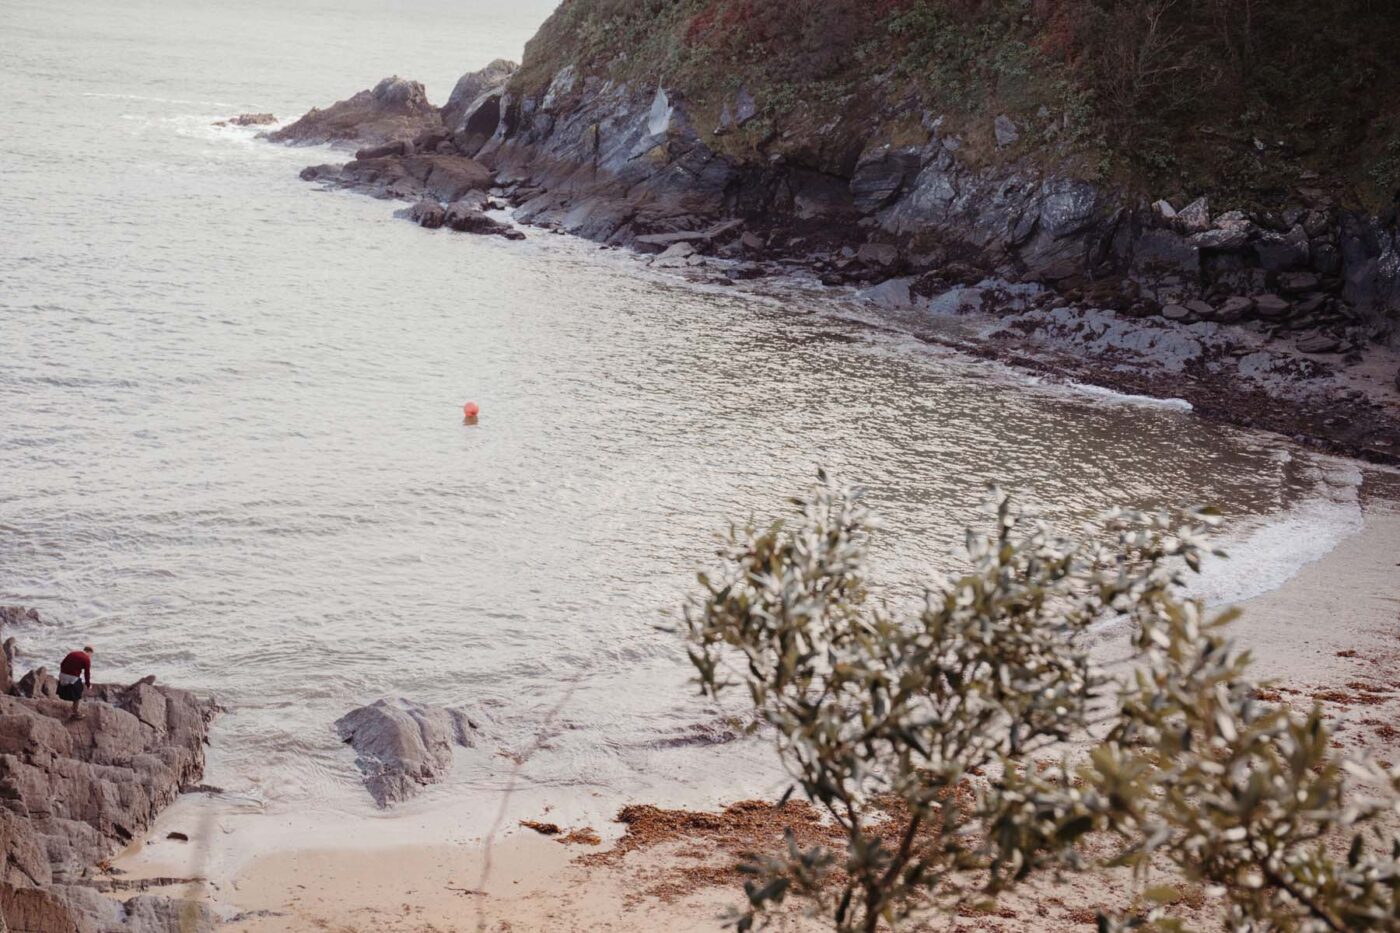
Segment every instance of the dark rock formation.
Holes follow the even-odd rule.
[[[501,62],[461,78],[437,128],[364,150],[348,165],[309,167],[302,177],[416,203],[401,214],[425,226],[520,236],[465,204],[486,190],[511,202],[517,221],[645,252],[663,253],[684,242],[692,250],[667,252],[664,267],[706,267],[709,255],[732,263],[705,275],[717,284],[805,268],[829,286],[872,285],[900,276],[916,276],[918,301],[949,303],[938,296],[985,279],[1042,287],[1070,306],[1181,326],[1222,325],[1255,334],[1315,336],[1304,347],[1334,347],[1339,368],[1353,365],[1367,346],[1400,342],[1400,247],[1394,218],[1340,209],[1338,189],[1313,188],[1318,176],[1298,173],[1299,187],[1278,194],[1292,206],[1245,211],[1197,197],[1179,208],[1122,186],[1091,182],[1031,151],[1049,146],[1057,131],[1048,115],[987,118],[977,140],[903,99],[880,102],[882,92],[847,98],[840,118],[816,126],[800,122],[801,105],[783,114],[740,82],[737,91],[705,87],[706,100],[691,102],[687,86],[614,78],[595,60],[535,60],[538,50],[572,41],[564,17],[546,26],[518,71]],[[1365,449],[1365,457],[1400,458],[1400,450]],[[1316,373],[1304,366],[1287,370],[1303,381]],[[1074,344],[1074,352],[1099,354],[1091,342]],[[1325,433],[1361,437],[1324,424]]]
[[[30,624],[40,624],[41,620],[37,611],[31,608],[16,606],[0,606],[0,631],[7,630],[17,625]]]
[[[343,741],[353,746],[357,754],[356,764],[364,774],[364,782],[377,803],[383,808],[416,794],[424,786],[443,780],[451,770],[453,745],[472,748],[477,725],[462,711],[420,705],[407,700],[386,698],[349,712],[334,724]]]
[[[292,124],[269,133],[267,138],[276,142],[304,144],[340,143],[375,146],[399,140],[411,140],[423,133],[443,130],[439,110],[429,102],[422,84],[395,76],[381,80],[373,89],[361,91],[349,99],[340,101],[324,109],[314,109]]]
[[[481,209],[480,200],[473,198],[464,198],[446,206],[442,225],[459,232],[502,236],[508,239],[524,239],[523,233],[486,215]]]
[[[424,199],[417,202],[411,207],[397,213],[411,220],[420,226],[429,229],[436,229],[442,227],[445,217],[445,208],[435,200]]]
[[[475,160],[459,155],[428,154],[358,158],[342,166],[315,166],[303,171],[302,177],[334,187],[352,188],[380,198],[418,201],[426,197],[445,202],[456,201],[474,192],[484,193],[492,184],[492,174]],[[380,150],[360,150],[366,157]]]
[[[494,132],[499,119],[499,102],[507,82],[517,69],[516,63],[498,59],[478,71],[465,74],[458,80],[441,115],[443,127],[464,153],[473,154]]]
[[[152,677],[127,687],[95,684],[83,706],[84,718],[71,720],[71,704],[44,696],[48,677],[31,672],[19,681],[37,685],[36,696],[0,695],[0,911],[9,929],[32,931],[151,931],[208,929],[213,923],[206,909],[199,905],[142,895],[123,904],[95,891],[92,867],[142,836],[160,811],[177,797],[183,784],[197,783],[203,772],[205,738],[216,706],[182,690],[154,685]]]
[[[278,121],[272,113],[244,113],[228,119],[214,122],[214,126],[250,126],[271,125]]]

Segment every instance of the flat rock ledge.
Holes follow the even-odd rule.
[[[0,658],[0,816],[0,930],[34,933],[191,932],[213,928],[214,916],[202,903],[143,894],[122,902],[103,894],[96,867],[147,832],[158,813],[203,776],[208,728],[217,711],[216,705],[187,691],[155,685],[153,676],[128,686],[95,684],[84,703],[84,718],[71,720],[71,704],[55,698],[56,680],[43,667],[14,678],[14,639],[8,638]],[[0,627],[39,621],[36,612],[15,607],[0,607]]]
[[[478,724],[463,711],[422,705],[405,699],[384,698],[348,713],[334,724],[341,739],[357,752],[356,764],[364,775],[364,783],[380,807],[387,807],[411,797],[424,787],[442,781],[451,772],[454,746],[475,747]]]

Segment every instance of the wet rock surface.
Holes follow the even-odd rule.
[[[213,125],[218,127],[229,126],[241,126],[239,127],[269,125],[277,123],[277,118],[272,113],[244,113],[224,120],[216,121]]]
[[[355,748],[357,765],[364,775],[364,783],[379,806],[386,807],[412,796],[428,785],[442,781],[451,772],[454,747],[474,747],[478,724],[463,711],[421,705],[405,699],[384,699],[354,710],[334,723],[341,740]]]
[[[204,743],[217,706],[184,690],[156,685],[152,676],[129,686],[94,684],[82,704],[83,718],[73,719],[71,704],[49,697],[42,685],[29,697],[12,692],[0,696],[0,850],[5,856],[0,872],[0,910],[9,929],[32,931],[153,931],[206,929],[213,925],[207,909],[189,902],[143,895],[122,903],[103,895],[93,867],[146,833],[159,811],[173,802],[185,785],[199,782],[204,766]],[[37,614],[0,613],[0,623],[37,622]],[[28,673],[17,683],[45,684],[52,678]]]

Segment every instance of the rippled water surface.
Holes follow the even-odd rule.
[[[566,683],[577,683],[559,715],[567,729],[527,765],[527,778],[626,790],[681,768],[668,755],[703,735],[706,716],[690,696],[683,653],[658,626],[683,597],[728,519],[772,514],[823,465],[866,488],[889,525],[877,555],[883,580],[931,580],[956,565],[949,555],[986,481],[1001,480],[1066,522],[1115,502],[1149,505],[1220,501],[1236,516],[1247,561],[1314,545],[1354,518],[1346,484],[1275,442],[1209,426],[1179,411],[1078,397],[860,325],[812,292],[707,292],[648,271],[632,258],[534,230],[525,243],[424,231],[391,217],[391,205],[298,182],[296,170],[329,154],[272,147],[211,121],[248,109],[293,115],[395,72],[424,79],[440,101],[457,73],[518,51],[551,3],[161,3],[0,3],[0,534],[0,600],[36,605],[53,624],[18,633],[31,663],[52,663],[73,643],[95,642],[99,679],[145,675],[214,692],[231,708],[214,736],[227,780],[272,802],[361,801],[350,760],[328,725],[348,709],[384,694],[476,707],[493,717],[492,745],[459,769],[458,788],[498,781],[502,749],[526,746]],[[483,405],[480,426],[463,428],[459,406],[470,397]]]

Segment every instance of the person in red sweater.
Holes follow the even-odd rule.
[[[90,685],[91,657],[95,652],[92,646],[86,646],[80,651],[76,650],[69,653],[61,662],[58,691],[59,698],[73,702],[72,718],[81,718],[80,704],[86,690]]]

